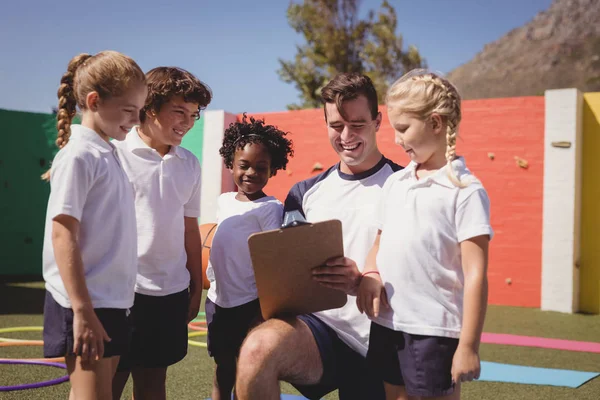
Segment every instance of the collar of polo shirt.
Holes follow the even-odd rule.
[[[134,127],[128,134],[125,140],[127,147],[130,152],[134,153],[138,150],[148,150],[155,151],[144,142],[139,135],[137,129],[139,128]],[[167,154],[172,156],[174,155],[182,159],[186,159],[186,156],[183,150],[178,146],[172,146]]]
[[[104,140],[100,135],[93,130],[87,127],[77,124],[73,124],[75,125],[71,125],[71,133],[70,140],[80,141],[88,143],[95,148],[102,152],[111,152],[115,150],[115,148],[113,144]]]
[[[452,182],[448,176],[448,166],[446,165],[434,173],[422,179],[417,179],[416,172],[417,162],[411,161],[402,171],[399,179],[405,179],[412,178],[416,180],[416,184],[420,186],[423,185],[427,185],[431,183],[435,183],[450,188],[454,188],[456,187]],[[457,157],[452,163],[453,168],[455,173],[458,175],[459,179],[468,172],[465,162],[464,157]]]

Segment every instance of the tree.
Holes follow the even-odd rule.
[[[360,0],[305,0],[300,3],[291,2],[287,11],[288,22],[295,31],[303,35],[306,43],[297,47],[297,52],[293,61],[279,60],[281,67],[277,72],[283,81],[294,84],[299,91],[302,103],[288,105],[288,109],[314,108],[320,107],[320,90],[337,74],[343,72],[354,72],[368,75],[373,81],[379,94],[381,103],[388,87],[392,82],[410,69],[425,66],[425,62],[415,47],[411,46],[404,52],[402,35],[396,34],[397,22],[396,12],[387,0],[384,0],[376,16],[371,9],[365,19],[359,19],[358,14]]]

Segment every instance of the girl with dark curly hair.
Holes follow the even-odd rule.
[[[245,114],[242,121],[231,124],[225,132],[220,152],[225,164],[230,169],[238,192],[224,193],[219,197],[217,215],[218,226],[213,238],[207,274],[210,284],[206,302],[206,315],[208,326],[208,350],[216,365],[215,377],[213,382],[212,399],[229,399],[235,382],[237,357],[242,343],[250,329],[261,321],[261,313],[247,240],[251,234],[279,228],[282,222],[283,204],[275,198],[265,194],[264,189],[270,177],[287,166],[288,158],[293,155],[292,142],[286,138],[287,133],[252,117],[248,120]]]

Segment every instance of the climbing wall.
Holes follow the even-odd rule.
[[[491,246],[489,274],[490,292],[490,303],[519,306],[540,307],[540,294],[544,144],[544,97],[520,97],[514,98],[463,101],[463,120],[457,145],[458,154],[465,156],[468,166],[482,180],[488,191],[492,206],[492,222],[496,235]],[[289,165],[289,171],[280,171],[269,183],[265,191],[283,200],[294,182],[307,178],[320,171],[317,167],[321,164],[325,169],[337,161],[337,157],[329,142],[322,109],[252,115],[265,118],[267,123],[276,125],[289,133],[294,142],[295,154]],[[387,119],[385,108],[381,107],[384,120],[378,135],[379,146],[385,156],[403,165],[408,162],[406,155],[394,144],[393,131]]]

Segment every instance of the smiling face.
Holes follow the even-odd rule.
[[[408,113],[403,113],[400,108],[388,108],[389,121],[393,128],[395,133],[395,142],[402,147],[410,158],[418,164],[423,164],[433,159],[444,159],[444,155],[446,148],[446,137],[442,134],[445,130],[445,126],[442,121],[439,115],[435,114],[424,120]]]
[[[118,140],[123,140],[134,125],[139,124],[139,114],[144,105],[147,94],[147,88],[145,84],[141,83],[132,86],[121,95],[104,99],[101,99],[96,92],[89,93],[86,98],[86,107],[83,111],[85,121],[89,121],[90,127],[98,133],[107,141],[111,138]]]
[[[238,194],[236,197],[240,200],[255,200],[264,196],[263,190],[271,176],[271,157],[267,149],[264,145],[257,143],[250,143],[245,145],[242,149],[238,148],[235,153],[233,163],[232,173],[234,181],[238,189]]]
[[[150,140],[144,140],[153,148],[165,155],[171,146],[179,146],[183,138],[194,125],[195,121],[199,118],[199,105],[195,103],[184,102],[183,96],[175,96],[163,104],[158,112],[148,111],[145,119],[140,128],[144,135]]]
[[[340,168],[343,173],[354,174],[363,172],[375,166],[380,160],[382,156],[377,146],[376,135],[381,123],[381,113],[373,120],[367,99],[363,94],[354,99],[343,101],[342,108],[347,120],[343,118],[335,103],[326,103],[325,108],[327,119],[328,136],[331,144],[340,157]]]

